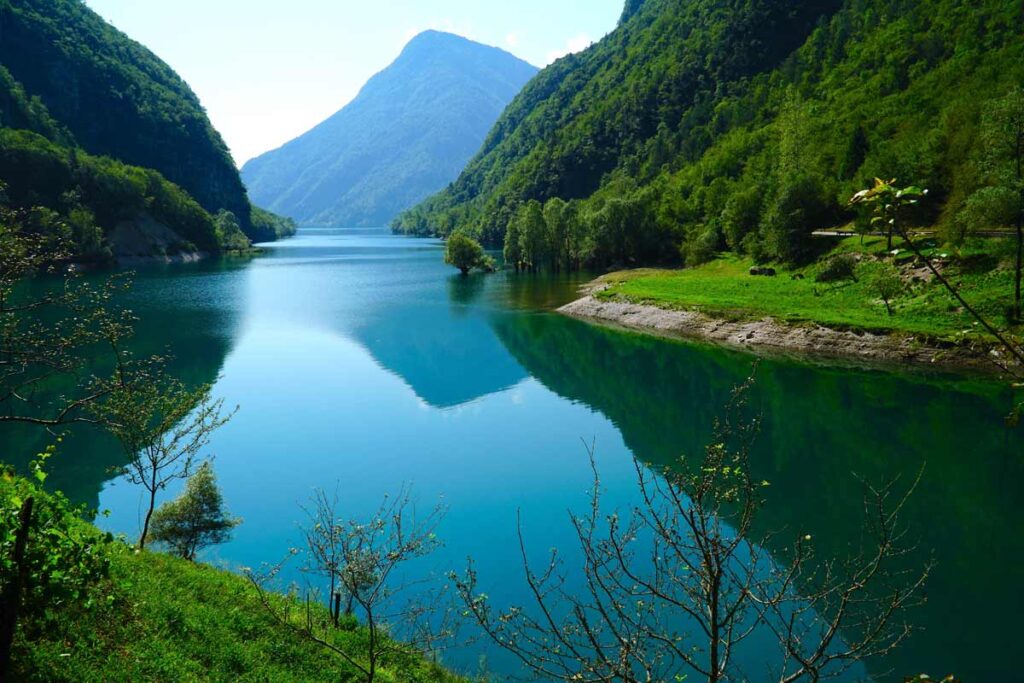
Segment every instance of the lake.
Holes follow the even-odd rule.
[[[584,511],[592,477],[582,440],[596,443],[598,468],[612,504],[626,505],[636,497],[632,456],[658,466],[701,451],[732,389],[750,374],[754,359],[743,353],[605,329],[555,315],[552,309],[572,299],[583,278],[515,276],[507,273],[463,278],[443,264],[440,242],[392,236],[383,230],[306,229],[255,259],[140,269],[126,303],[140,316],[136,346],[140,352],[173,351],[175,372],[191,382],[215,382],[215,395],[241,410],[211,442],[217,474],[231,512],[245,519],[231,541],[207,553],[204,560],[234,568],[278,561],[299,543],[302,506],[316,487],[338,490],[344,516],[366,515],[388,494],[410,483],[422,507],[441,501],[450,509],[438,533],[446,545],[430,560],[439,571],[464,568],[467,556],[474,557],[483,589],[499,607],[526,600],[516,537],[516,514],[521,511],[524,533],[540,562],[552,546],[572,551],[574,537],[566,510]],[[815,536],[820,552],[843,553],[856,543],[861,526],[859,476],[879,483],[900,474],[907,484],[924,465],[924,476],[903,517],[919,546],[916,561],[936,560],[926,605],[912,613],[921,630],[896,654],[869,666],[877,680],[898,680],[916,673],[956,674],[966,681],[1010,680],[1019,672],[1017,616],[1024,604],[1021,582],[1024,430],[1004,426],[1011,396],[1004,386],[987,382],[763,360],[750,398],[765,420],[752,460],[756,476],[771,481],[760,527]],[[116,445],[94,433],[76,430],[53,462],[52,483],[75,499],[112,512],[98,523],[133,538],[139,527],[141,493],[107,474],[122,459]],[[451,655],[451,663],[473,671],[482,652],[491,671],[513,671],[510,659],[482,645]],[[1,435],[18,463],[45,443],[45,436],[14,429]],[[741,661],[753,665],[770,645],[762,637],[741,652]]]

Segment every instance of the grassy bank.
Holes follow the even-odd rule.
[[[32,628],[21,628],[15,651],[16,680],[85,682],[140,681],[252,681],[298,682],[363,680],[356,671],[318,645],[300,639],[275,622],[257,599],[247,579],[236,574],[157,553],[136,553],[122,544],[111,544],[111,577],[98,588],[92,600],[99,605],[90,610],[71,606],[65,612],[57,611],[43,633],[31,633]],[[398,650],[388,657],[376,680],[384,682],[453,681],[460,680],[412,652]],[[335,644],[352,652],[365,651],[366,632],[354,624],[334,632]]]
[[[770,318],[794,324],[813,323],[838,329],[852,329],[911,334],[949,341],[963,342],[988,338],[971,317],[907,250],[890,259],[885,258],[885,239],[853,237],[840,241],[833,250],[811,265],[794,269],[779,268],[777,277],[753,276],[748,272],[753,262],[746,258],[727,254],[699,267],[676,270],[638,270],[613,273],[602,278],[607,288],[595,294],[599,299],[631,301],[671,309],[697,310],[713,317],[734,320]],[[1006,309],[1012,298],[1012,272],[1005,258],[993,255],[1006,250],[1007,243],[991,242],[974,244],[954,254],[931,244],[925,253],[944,262],[943,273],[958,287],[962,295],[995,325],[1006,328]],[[838,254],[853,254],[859,258],[852,279],[830,283],[815,281],[830,259]],[[890,262],[894,262],[903,281],[902,293],[891,301],[891,316],[873,283]]]

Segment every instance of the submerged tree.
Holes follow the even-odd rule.
[[[759,423],[742,418],[746,386],[739,389],[725,418],[716,424],[715,436],[699,460],[682,459],[677,466],[656,474],[636,462],[640,501],[631,511],[605,513],[596,465],[588,513],[570,515],[582,556],[583,589],[572,591],[563,558],[554,549],[544,567],[532,567],[520,524],[520,548],[532,604],[496,611],[479,591],[479,580],[473,565],[457,580],[457,590],[467,610],[487,635],[541,679],[589,683],[691,680],[721,681],[746,679],[735,663],[736,650],[755,633],[770,634],[779,650],[769,678],[784,683],[805,679],[816,681],[842,673],[855,663],[897,648],[913,631],[904,612],[918,601],[929,569],[907,576],[898,564],[906,549],[897,518],[914,484],[899,497],[892,486],[878,489],[865,486],[865,543],[861,551],[846,559],[816,558],[811,536],[795,533],[789,556],[772,558],[765,547],[772,536],[756,533],[764,485],[750,477],[749,451]]]
[[[241,519],[231,517],[224,508],[223,497],[218,487],[212,466],[209,462],[205,462],[188,478],[184,492],[177,498],[163,505],[154,512],[149,540],[169,546],[178,556],[193,562],[198,552],[207,547],[225,542],[230,539],[232,529],[241,524]]]
[[[494,262],[484,251],[480,243],[465,234],[456,232],[447,239],[445,253],[445,263],[458,268],[463,276],[467,276],[472,269],[479,269],[489,272],[494,270]]]

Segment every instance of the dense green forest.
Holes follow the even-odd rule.
[[[983,122],[993,103],[1024,79],[1024,4],[1018,0],[910,0],[894,3],[881,0],[693,0],[628,1],[618,28],[590,49],[557,61],[538,75],[511,104],[460,178],[445,191],[402,215],[393,226],[398,232],[444,235],[460,229],[495,247],[506,243],[506,257],[522,267],[590,265],[600,267],[646,263],[702,263],[724,249],[745,253],[760,261],[802,262],[814,252],[811,230],[857,221],[847,199],[876,176],[927,187],[932,194],[914,221],[939,226],[945,239],[957,244],[976,227],[1000,227],[1011,222],[992,187],[1000,174],[991,164],[991,145],[982,144]]]
[[[278,149],[249,161],[241,171],[254,202],[306,222],[358,226],[385,226],[401,212],[437,192],[454,180],[477,150],[498,116],[538,69],[506,52],[444,32],[427,31],[412,39],[395,62],[369,80],[353,102],[311,130]]]
[[[80,259],[103,262],[119,257],[169,256],[196,251],[207,253],[248,248],[250,240],[265,241],[295,233],[295,223],[251,206],[229,153],[190,88],[151,52],[124,36],[77,0],[0,0],[0,181],[2,206],[18,215],[18,223],[29,229],[71,238]]]

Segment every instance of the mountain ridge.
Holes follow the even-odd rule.
[[[256,202],[301,221],[351,225],[357,227],[386,225],[398,212],[438,190],[456,177],[506,104],[537,69],[502,50],[441,31],[426,31],[413,38],[389,66],[371,77],[352,101],[301,136],[244,164],[241,174]]]

